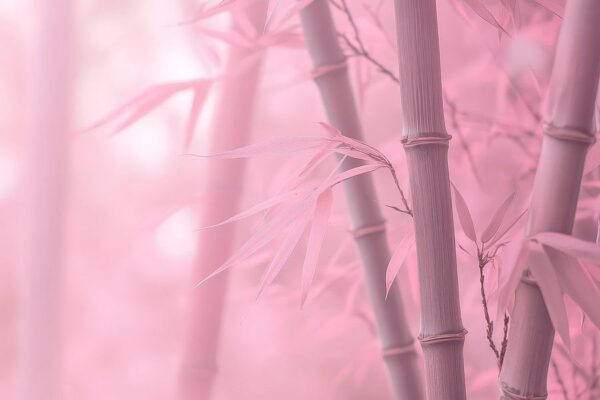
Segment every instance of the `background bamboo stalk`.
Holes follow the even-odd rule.
[[[229,272],[225,271],[206,282],[201,288],[192,290],[189,299],[189,313],[185,333],[184,352],[180,375],[179,395],[182,400],[210,399],[217,372],[217,362],[223,310],[228,286]],[[213,119],[209,150],[203,153],[215,153],[246,145],[249,141],[255,102],[255,94],[260,79],[261,57],[257,58],[243,73],[237,73],[244,62],[256,52],[251,48],[231,47],[225,71],[231,75],[222,81]],[[205,170],[200,225],[206,226],[226,219],[235,214],[240,200],[245,162],[242,158],[237,160],[211,161]],[[195,285],[227,260],[230,256],[235,234],[234,226],[229,224],[215,229],[200,231],[195,266],[191,283]],[[257,32],[262,32],[265,20],[267,2],[256,2],[245,8],[243,12]],[[240,31],[234,20],[233,29]]]
[[[596,0],[568,1],[558,42],[551,82],[548,105],[549,124],[555,127],[575,129],[582,132],[592,132],[594,109],[600,71],[600,26],[597,22],[600,18],[600,3]],[[510,394],[544,396],[547,392],[547,376],[554,336],[554,331],[540,291],[536,286],[522,282],[517,290],[514,310],[512,316],[506,357],[500,380],[506,399],[511,399]],[[544,135],[541,154],[535,179],[527,233],[532,234],[548,231],[571,233],[573,226],[585,158],[588,148],[587,144],[563,140]]]
[[[380,343],[383,349],[404,348],[412,344],[414,339],[407,322],[398,285],[394,284],[386,300],[386,268],[390,258],[390,252],[385,231],[380,231],[355,239],[362,261],[367,290],[375,316]],[[334,69],[315,78],[329,122],[348,137],[363,140],[363,132],[348,75],[347,67]],[[336,31],[327,0],[316,0],[302,10],[300,14],[306,41],[315,68],[342,65],[347,61],[340,48]],[[344,186],[349,206],[353,230],[381,224],[383,220],[380,210],[374,184],[370,175],[361,175],[345,182]],[[422,399],[423,394],[417,353],[413,351],[384,357],[393,399]],[[362,162],[353,159],[345,161],[343,168],[347,170],[358,166]]]
[[[460,400],[466,398],[463,359],[464,330],[460,313],[453,220],[447,154],[447,147],[442,140],[436,143],[407,147],[406,152],[412,197],[419,273],[421,308],[421,339],[425,363],[426,391],[428,400]],[[438,31],[435,0],[395,0],[404,138],[411,140],[433,137],[446,138],[443,110]],[[447,334],[451,335],[447,340],[426,342],[431,339]]]
[[[70,100],[72,3],[68,0],[51,2],[40,0],[33,3],[32,42],[28,80],[28,126],[25,137],[24,158],[23,227],[22,258],[23,286],[21,308],[22,331],[20,354],[20,368],[19,397],[24,400],[48,399],[53,400],[61,398],[61,296],[64,271],[63,252],[68,151],[69,147],[69,106]]]

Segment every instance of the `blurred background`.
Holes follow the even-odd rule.
[[[230,135],[247,135],[246,144],[266,138],[324,135],[317,122],[325,119],[316,87],[310,78],[311,67],[293,0],[272,1],[266,10],[268,24],[252,28],[252,13],[267,3],[262,0],[221,2],[149,0],[3,0],[0,4],[0,346],[0,399],[176,399],[180,392],[189,352],[213,353],[218,367],[210,372],[213,399],[385,399],[389,396],[361,271],[352,241],[344,199],[336,189],[333,213],[313,287],[306,305],[300,309],[300,280],[304,243],[293,253],[281,275],[257,302],[254,295],[276,247],[270,247],[232,268],[224,285],[216,288],[224,303],[206,296],[194,301],[197,292],[211,293],[210,284],[194,289],[194,285],[220,264],[201,268],[207,255],[231,251],[221,240],[233,240],[233,250],[261,225],[258,217],[239,222],[216,240],[199,228],[226,218],[228,209],[212,211],[217,203],[237,198],[228,210],[249,208],[275,193],[307,158],[308,154],[250,158],[245,166],[187,156],[183,153],[206,154],[245,144]],[[482,1],[503,30],[478,15],[462,0],[444,0],[437,2],[448,130],[454,137],[450,150],[451,174],[469,204],[478,229],[483,228],[498,205],[514,190],[522,187],[511,215],[516,216],[525,208],[539,150],[541,117],[563,2],[517,1],[517,12],[502,1]],[[368,142],[383,150],[395,163],[403,187],[408,186],[400,138],[402,127],[398,86],[362,57],[350,57],[350,71]],[[470,334],[464,348],[470,399],[488,399],[497,396],[497,366],[486,340],[476,259],[458,250],[463,321]],[[367,49],[388,69],[397,72],[392,1],[348,1]],[[420,329],[415,256],[411,255],[398,278],[414,334]],[[571,397],[586,387],[569,358],[555,352],[557,369],[550,376],[551,399],[565,398],[558,377],[567,383]],[[591,199],[583,204],[579,226],[581,236],[595,235],[598,204]],[[396,242],[412,228],[405,216],[385,208],[391,240]],[[584,326],[575,334],[574,355],[595,352],[597,334]],[[382,206],[397,203],[397,195],[388,173],[375,173]],[[346,14],[333,11],[340,32],[352,33]],[[252,119],[240,133],[226,124],[250,113]],[[190,127],[193,95],[198,96],[197,125]],[[196,342],[188,329],[210,332]],[[494,291],[495,266],[490,267],[489,291]],[[227,71],[244,90],[231,89]],[[469,249],[467,238],[457,232],[458,243]],[[595,372],[595,360],[579,367]],[[199,312],[213,317],[192,323]]]

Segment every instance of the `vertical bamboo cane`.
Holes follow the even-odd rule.
[[[210,399],[214,381],[217,374],[218,349],[224,303],[228,285],[228,273],[224,272],[208,281],[201,289],[193,290],[189,299],[189,314],[186,327],[183,359],[180,374],[179,396],[183,400]],[[211,131],[210,154],[246,145],[250,137],[256,90],[260,76],[261,64],[259,60],[241,74],[236,73],[242,62],[252,55],[254,50],[240,47],[231,47],[225,71],[233,74],[222,82]],[[223,161],[213,160],[206,170],[203,203],[199,222],[204,225],[224,220],[234,214],[237,210],[242,188],[239,184],[242,180],[245,164],[244,160],[229,160]],[[192,282],[194,285],[212,272],[230,256],[235,230],[231,224],[208,231],[201,231],[198,238],[198,248]],[[262,31],[266,15],[266,2],[258,2],[246,8],[246,15],[258,33]],[[235,23],[233,29],[238,29]]]
[[[61,286],[63,274],[63,255],[65,195],[67,172],[69,121],[70,55],[71,0],[63,0],[52,2],[42,0],[34,2],[33,44],[28,83],[29,107],[28,125],[25,142],[23,218],[24,222],[24,236],[22,246],[23,277],[22,320],[19,394],[23,400],[49,399],[56,400],[61,397]]]
[[[351,214],[351,218],[354,232],[370,232],[363,235],[356,235],[356,242],[362,261],[367,290],[372,304],[392,394],[394,399],[417,400],[423,398],[418,359],[413,346],[414,339],[407,323],[400,293],[397,284],[392,288],[386,300],[386,267],[391,257],[384,229],[367,229],[371,227],[382,227],[383,219],[380,210],[374,185],[371,176],[363,175],[346,181],[344,185]],[[300,14],[307,45],[317,72],[321,67],[325,73],[316,74],[315,78],[329,122],[349,137],[362,140],[363,133],[350,83],[346,66],[346,60],[340,48],[334,24],[327,0],[316,0],[302,10]],[[356,167],[361,163],[357,160],[346,160],[344,168],[348,169]]]
[[[466,398],[463,358],[464,330],[461,319],[456,264],[455,242],[447,154],[449,137],[446,132],[443,113],[439,45],[435,0],[395,0],[404,138],[404,143],[408,165],[413,206],[422,311],[420,340],[423,350],[425,364],[427,400],[461,400]]]
[[[549,95],[549,123],[546,127],[540,158],[534,184],[528,229],[528,234],[550,231],[571,233],[573,225],[585,158],[589,145],[593,142],[592,125],[600,68],[600,3],[596,0],[570,0],[567,4],[558,42]],[[500,378],[504,399],[519,399],[523,398],[544,399],[547,395],[547,376],[554,335],[554,331],[539,288],[524,281],[518,286],[508,341],[508,347]]]

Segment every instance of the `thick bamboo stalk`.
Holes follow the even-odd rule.
[[[573,226],[585,157],[592,138],[594,108],[600,70],[600,3],[596,0],[570,0],[567,4],[557,47],[549,95],[549,116],[535,179],[527,234],[549,231],[571,233]],[[500,378],[504,399],[523,398],[517,396],[533,396],[532,398],[544,398],[547,394],[547,375],[554,337],[554,331],[539,288],[526,282],[521,282],[517,290],[514,310],[512,315],[507,351]]]
[[[210,399],[217,371],[217,364],[223,309],[228,286],[228,275],[226,271],[209,280],[201,288],[192,290],[189,299],[188,321],[186,325],[183,360],[180,373],[179,398],[185,400]],[[261,63],[259,59],[242,73],[237,73],[243,62],[253,55],[254,49],[231,47],[225,70],[232,75],[222,81],[211,129],[211,141],[208,153],[215,153],[246,145],[249,141],[255,102],[255,95],[260,77]],[[239,160],[211,161],[204,176],[203,200],[199,222],[204,226],[227,219],[236,213],[242,190],[241,184],[246,162]],[[227,260],[231,253],[235,232],[234,226],[226,225],[215,229],[200,231],[192,282],[194,286]],[[257,32],[262,32],[266,15],[266,2],[254,3],[245,10],[246,16]],[[239,29],[235,23],[233,29]]]
[[[423,395],[418,358],[413,347],[414,338],[407,323],[400,293],[397,284],[391,289],[386,301],[386,267],[390,258],[390,252],[385,231],[376,229],[365,235],[357,235],[356,242],[362,261],[367,290],[371,301],[392,394],[394,399],[415,400],[422,399]],[[300,14],[307,45],[316,71],[325,71],[314,75],[327,115],[328,121],[345,135],[352,138],[363,140],[363,133],[346,66],[346,60],[340,48],[335,27],[327,0],[316,0],[302,10]],[[383,221],[373,181],[370,175],[362,175],[346,181],[344,185],[351,214],[352,228],[356,232],[369,227],[380,226]],[[357,160],[347,160],[344,165],[345,170],[356,167],[361,163]],[[408,349],[412,351],[394,351],[394,349]]]
[[[63,275],[63,248],[65,224],[65,206],[69,133],[69,100],[71,69],[71,1],[67,0],[52,2],[42,0],[34,2],[33,44],[28,79],[28,126],[25,138],[24,157],[23,230],[22,255],[23,287],[21,309],[22,330],[21,334],[19,398],[23,400],[48,399],[53,400],[61,398],[61,298]]]
[[[410,179],[419,270],[421,309],[421,328],[420,339],[424,355],[427,400],[461,400],[466,398],[463,358],[464,330],[461,319],[456,264],[455,242],[447,154],[449,137],[446,132],[443,113],[439,45],[435,0],[395,0],[404,140]]]

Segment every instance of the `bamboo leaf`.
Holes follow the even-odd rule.
[[[186,90],[197,85],[208,85],[212,82],[210,80],[199,80],[169,83],[160,84],[149,88],[117,107],[99,120],[80,132],[83,133],[96,129],[116,121],[121,118],[126,118],[114,129],[113,133],[117,133],[125,129],[136,122],[162,103],[179,91]]]
[[[286,235],[281,245],[277,251],[261,282],[256,298],[258,300],[264,291],[274,280],[281,271],[298,243],[308,223],[308,218],[304,216],[293,222]]]
[[[211,81],[205,81],[207,82],[202,82],[197,85],[194,90],[194,96],[191,107],[185,131],[184,142],[184,149],[188,149],[191,144],[196,127],[199,115],[204,105],[211,85]]]
[[[326,184],[327,187],[332,187],[344,181],[363,174],[372,172],[378,169],[386,167],[385,165],[381,164],[369,164],[350,169],[339,174],[333,177],[331,181]]]
[[[600,145],[594,144],[588,151],[585,162],[583,175],[586,175],[599,167],[600,167]]]
[[[546,232],[542,233],[538,233],[530,238],[534,239],[547,246],[561,251],[574,257],[587,260],[599,265],[600,265],[600,247],[592,242],[585,241],[566,234],[555,232]]]
[[[499,207],[494,214],[488,225],[484,231],[482,235],[481,242],[485,243],[492,239],[493,237],[498,231],[505,217],[507,211],[515,197],[516,193],[513,192]]]
[[[289,191],[277,195],[270,198],[253,206],[248,209],[237,214],[223,221],[216,224],[200,228],[201,229],[209,229],[214,228],[238,221],[249,217],[271,208],[274,206],[292,198],[296,197],[300,195],[300,191]]]
[[[309,201],[303,201],[295,204],[288,209],[282,209],[256,231],[225,263],[195,285],[196,289],[213,277],[223,272],[243,260],[249,257],[267,245],[283,232],[295,221],[306,213],[313,204]]]
[[[539,244],[533,244],[533,248],[530,255],[529,267],[542,293],[543,298],[551,320],[556,330],[566,347],[570,350],[570,344],[569,323],[564,302],[562,290],[555,269],[547,255]]]
[[[561,19],[564,13],[564,2],[561,2],[557,0],[532,0],[537,4],[551,12],[555,15]]]
[[[328,144],[330,140],[326,138],[318,137],[297,137],[293,138],[275,138],[266,140],[231,150],[209,155],[187,154],[193,156],[203,158],[230,159],[247,158],[269,154],[273,155],[294,153],[295,152],[319,148]]]
[[[524,271],[526,262],[530,252],[530,244],[528,240],[522,239],[509,243],[504,250],[505,258],[502,267],[505,273],[508,273],[508,279],[504,282],[499,282],[498,300],[497,313],[497,320],[501,317],[507,309],[510,300],[514,294]]]
[[[491,246],[496,243],[504,237],[516,224],[526,213],[528,210],[526,209],[513,220],[513,222],[508,225],[497,234],[496,234],[492,240],[489,244],[489,246]]]
[[[386,270],[386,299],[394,281],[405,261],[411,249],[415,242],[414,235],[410,234],[403,238],[398,245],[394,251],[392,255]]]
[[[305,302],[311,285],[314,278],[319,256],[324,239],[328,220],[331,213],[332,201],[333,201],[332,190],[328,189],[323,192],[318,198],[316,204],[311,228],[308,241],[306,254],[303,267],[301,286],[301,307]]]
[[[464,0],[471,9],[479,16],[485,21],[500,31],[505,33],[505,34],[509,35],[507,31],[503,28],[489,9],[479,0]]]
[[[466,203],[464,199],[454,184],[451,184],[455,194],[455,202],[459,221],[464,232],[468,238],[477,244],[477,238],[472,218],[470,212]]]
[[[545,249],[554,267],[562,288],[579,306],[584,313],[589,317],[596,326],[600,328],[600,307],[598,307],[598,300],[600,297],[600,292],[593,279],[577,259],[555,250],[551,249]]]

